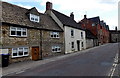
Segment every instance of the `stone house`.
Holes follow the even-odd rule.
[[[65,48],[65,53],[69,53],[82,50],[85,49],[86,49],[86,43],[85,32],[77,23],[74,19],[74,14],[72,13],[71,12],[70,17],[53,9],[52,7],[52,3],[51,2],[47,2],[46,5],[46,12],[45,13],[52,17],[54,20],[61,28],[62,29],[64,30],[64,34]]]
[[[1,43],[0,45],[2,46],[0,49],[2,49],[2,53],[8,53],[10,54],[9,58],[9,62],[11,63],[16,62],[28,60],[38,60],[43,58],[41,57],[51,56],[60,54],[64,54],[64,42],[63,31],[51,17],[45,14],[39,13],[35,7],[34,7],[30,9],[23,8],[16,5],[11,4],[6,2],[0,1],[2,4],[0,7],[2,7],[2,17],[0,20],[2,24],[1,25]]]
[[[116,26],[115,30],[110,30],[110,41],[111,43],[115,43],[120,42],[120,31],[119,29],[118,31]]]

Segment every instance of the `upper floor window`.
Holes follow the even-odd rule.
[[[19,57],[28,56],[29,55],[28,48],[29,47],[22,47],[18,48],[12,48],[12,57]]]
[[[10,36],[18,36],[23,37],[27,37],[27,29],[26,28],[16,27],[10,27]]]
[[[75,30],[71,29],[71,37],[74,37],[74,31]]]
[[[52,38],[59,38],[59,32],[50,32],[51,39]]]
[[[39,16],[32,14],[30,14],[30,20],[34,22],[39,22]]]
[[[92,23],[92,26],[95,26],[95,23]]]
[[[83,41],[81,44],[82,47],[84,47]]]
[[[52,52],[61,52],[61,50],[60,46],[52,46]]]
[[[81,37],[83,40],[83,32],[81,32]]]

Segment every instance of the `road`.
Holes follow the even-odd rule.
[[[118,50],[118,44],[114,44],[108,43],[110,44],[105,45],[92,49],[85,53],[77,54],[79,55],[72,56],[65,58],[55,61],[45,64],[32,68],[20,72],[15,74],[15,73],[10,76],[107,76],[111,73],[110,71],[113,65],[114,61],[114,59]]]

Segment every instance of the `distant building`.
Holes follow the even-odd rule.
[[[110,41],[111,43],[115,43],[120,42],[120,31],[119,29],[118,31],[116,26],[115,30],[110,30]]]
[[[103,22],[101,23],[99,16],[91,18],[87,18],[87,17],[85,14],[84,17],[78,24],[81,24],[81,26],[83,29],[87,29],[88,30],[96,37],[97,37],[98,40],[96,45],[100,45],[106,43],[110,42],[109,41],[109,26],[105,24],[107,23]]]

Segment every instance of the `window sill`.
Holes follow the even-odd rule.
[[[14,37],[23,38],[27,38],[27,36],[14,36],[10,35],[9,37]]]
[[[17,58],[29,57],[28,56],[30,55],[26,55],[24,56],[12,56],[12,59]]]

